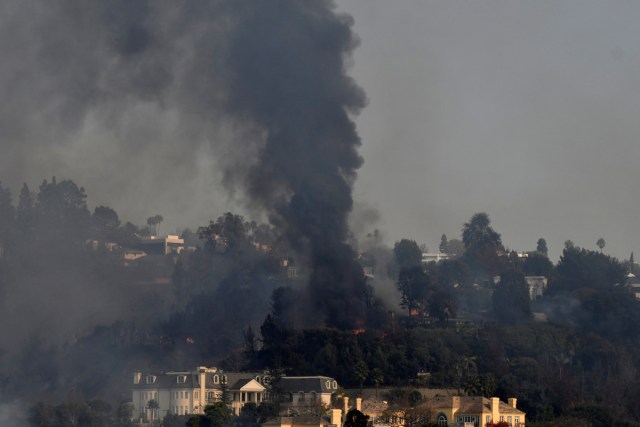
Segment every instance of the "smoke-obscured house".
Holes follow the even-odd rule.
[[[150,255],[159,255],[180,254],[184,249],[184,239],[183,239],[176,235],[168,235],[164,237],[157,236],[141,237],[136,245],[136,249],[141,250]]]
[[[532,301],[543,296],[545,291],[546,291],[548,279],[544,276],[525,276],[525,280],[527,284],[530,298]]]

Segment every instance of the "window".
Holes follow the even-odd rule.
[[[218,384],[219,382],[219,377],[218,375],[214,375],[213,378],[214,384]]]
[[[314,391],[313,390],[310,394],[310,402],[316,402],[317,396],[316,392]]]
[[[515,416],[515,423],[516,427],[519,427],[520,423],[520,421],[519,416]]]
[[[189,397],[189,393],[187,390],[185,393],[185,399],[188,399]]]
[[[327,380],[325,384],[326,388],[329,389],[331,388],[331,381]]]
[[[153,384],[155,381],[156,377],[152,375],[148,375],[146,378],[146,383],[149,384]]]
[[[304,402],[305,400],[305,393],[302,391],[301,390],[298,394],[298,401],[300,402]]]
[[[177,383],[186,383],[186,375],[179,375],[177,378]]]
[[[334,380],[333,383],[333,389],[337,389],[338,388],[337,381]]]
[[[194,397],[195,399],[199,399],[199,391],[195,391],[194,393]]]
[[[442,413],[438,415],[437,422],[439,427],[446,427],[448,423],[447,422],[447,417]]]
[[[261,381],[261,380],[260,376],[256,376],[255,379],[259,384]]]
[[[227,377],[226,375],[222,375],[221,380],[222,380],[222,384],[226,384],[227,382]]]

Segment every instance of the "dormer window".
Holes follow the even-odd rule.
[[[227,384],[227,377],[226,375],[222,375],[222,384]]]
[[[151,384],[155,383],[156,377],[157,376],[149,375],[147,376],[146,377],[146,382],[147,384]]]
[[[260,376],[256,376],[255,379],[259,384],[261,381],[261,380]]]
[[[334,380],[333,383],[333,389],[337,389],[338,388],[337,381]]]
[[[328,379],[325,383],[325,386],[327,389],[331,389],[331,381],[329,380]]]
[[[177,378],[177,383],[186,383],[186,375],[178,375]]]
[[[213,378],[213,380],[214,384],[218,384],[219,382],[219,377],[218,375],[214,375]]]

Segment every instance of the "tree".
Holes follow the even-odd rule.
[[[368,422],[369,416],[365,415],[360,411],[354,408],[347,412],[345,416],[345,421],[343,425],[345,427],[368,427]]]
[[[205,415],[208,420],[210,420],[211,426],[220,427],[231,426],[233,423],[234,415],[224,402],[217,402],[210,405],[205,406]]]
[[[19,195],[18,204],[16,211],[16,217],[18,229],[23,233],[27,234],[33,230],[35,218],[35,210],[33,196],[29,188],[26,183],[24,183]]]
[[[119,405],[116,416],[117,420],[117,426],[127,427],[131,424],[130,420],[132,419],[134,406],[131,402],[123,402]]]
[[[413,266],[415,267],[405,268],[400,271],[397,286],[401,294],[401,307],[406,308],[408,311],[410,316],[413,315],[416,309],[423,307],[425,298],[427,294],[427,288],[429,284],[428,278],[421,266]]]
[[[199,227],[198,234],[200,238],[205,244],[205,248],[212,251],[225,252],[229,251],[233,252],[238,248],[240,248],[247,244],[248,231],[243,217],[228,212],[218,218],[215,222],[211,220],[207,227]]]
[[[393,251],[396,262],[400,270],[421,265],[422,259],[422,251],[416,241],[407,239],[401,239],[400,241],[395,243]]]
[[[542,276],[549,277],[553,270],[553,265],[547,256],[539,252],[535,252],[529,254],[522,264],[522,270],[525,275]]]
[[[548,255],[548,252],[546,240],[543,238],[539,238],[537,242],[537,244],[536,251],[540,253],[546,255],[544,256]]]
[[[506,324],[519,324],[528,321],[531,317],[530,299],[527,285],[523,274],[513,270],[502,271],[499,282],[497,285],[492,298],[494,314],[499,321]]]
[[[465,257],[472,266],[479,267],[488,272],[494,274],[499,267],[498,251],[503,249],[500,235],[490,225],[489,215],[485,213],[475,213],[467,224],[466,222],[463,227],[462,238],[465,248]]]
[[[158,410],[160,407],[159,402],[153,399],[148,401],[147,406],[147,410],[148,408],[150,412],[150,416],[151,420],[159,419],[158,418]]]
[[[147,225],[154,230],[155,236],[159,235],[159,226],[162,221],[163,221],[163,217],[161,215],[157,214],[148,218],[147,219]]]
[[[457,239],[450,239],[449,241],[448,239],[447,249],[447,253],[450,257],[463,255],[465,251],[465,247],[463,242],[461,240]]]
[[[384,379],[384,375],[383,370],[377,367],[372,370],[371,375],[371,380],[375,386],[376,390],[376,400],[378,397],[378,390],[379,386],[383,383]]]
[[[570,249],[575,247],[574,242],[571,240],[566,240],[564,243],[565,250],[566,249]]]
[[[369,370],[367,365],[364,361],[360,360],[355,365],[353,371],[353,376],[357,379],[360,389],[361,394],[364,382],[367,378],[369,374]]]
[[[603,238],[599,238],[597,241],[597,245],[600,249],[601,254],[605,245],[605,240]]]
[[[86,201],[86,194],[83,187],[78,187],[73,181],[65,180],[58,183],[54,177],[50,183],[46,180],[40,185],[37,197],[36,211],[39,232],[57,241],[62,238],[68,241],[84,242],[90,216]]]
[[[12,231],[14,227],[15,214],[15,210],[12,204],[11,191],[7,188],[3,188],[0,184],[0,245],[4,240],[5,242],[9,239],[9,235]]]
[[[120,225],[120,221],[116,212],[112,208],[105,206],[97,206],[94,211],[91,217],[92,234],[94,238],[101,239],[110,239],[119,227]]]
[[[439,251],[442,253],[448,253],[448,240],[446,234],[443,234],[441,237],[441,241],[439,247]]]

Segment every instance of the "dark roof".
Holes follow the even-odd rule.
[[[284,391],[293,393],[302,391],[306,393],[312,392],[321,393],[331,393],[337,390],[338,386],[336,381],[332,377],[318,376],[310,376],[306,377],[282,377],[280,381],[280,385]]]
[[[179,389],[186,388],[199,388],[197,376],[190,372],[170,372],[172,373],[150,374],[142,375],[139,384],[134,384],[133,389],[148,389],[171,388],[175,388]],[[183,376],[185,377],[185,382],[181,383],[178,382],[178,377]],[[147,378],[151,380],[155,377],[155,381],[148,383]]]
[[[189,372],[167,372],[169,373],[147,374],[143,374],[139,384],[132,384],[133,389],[143,389],[176,388],[176,389],[189,388],[199,388],[199,373]],[[208,389],[221,389],[223,385],[223,379],[226,379],[226,385],[232,386],[242,380],[250,381],[259,377],[260,379],[259,383],[263,384],[264,373],[251,373],[229,372],[218,371],[214,373],[205,373],[205,387]],[[146,383],[147,376],[155,377],[154,383]],[[178,383],[177,376],[186,376],[184,383]]]

